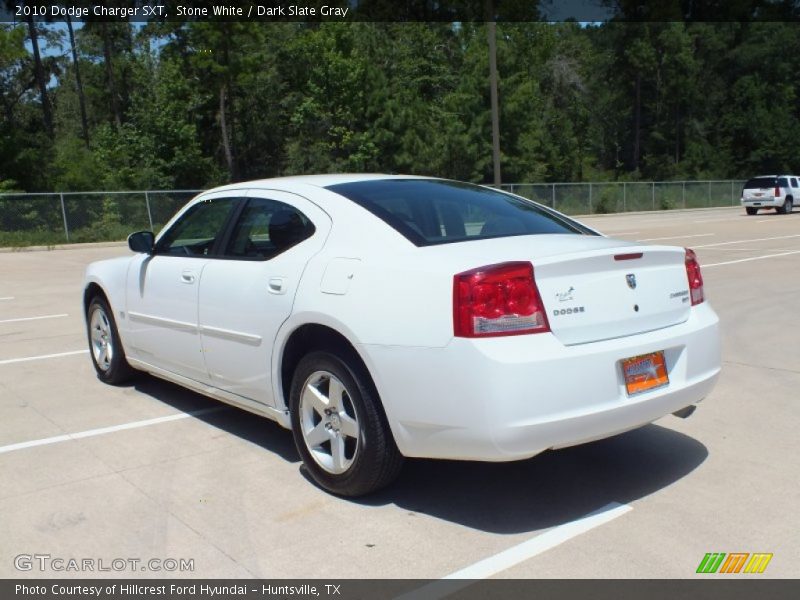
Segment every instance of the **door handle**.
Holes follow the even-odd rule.
[[[181,280],[183,283],[190,284],[194,283],[195,279],[195,274],[189,271],[184,271],[181,275]]]
[[[268,280],[268,290],[270,293],[279,295],[286,293],[286,279],[282,277],[273,277]]]

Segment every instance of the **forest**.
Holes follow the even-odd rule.
[[[480,23],[384,23],[122,22],[30,22],[0,24],[0,192],[173,189],[202,188],[233,181],[300,173],[355,171],[426,174],[477,182],[493,181],[487,25]],[[498,23],[496,29],[502,182],[506,183],[707,179],[742,179],[758,172],[800,171],[797,150],[800,139],[800,30],[796,22],[680,22],[640,23],[611,21],[600,23]]]

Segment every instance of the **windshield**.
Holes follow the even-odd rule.
[[[326,188],[355,202],[370,211],[418,246],[512,236],[540,234],[579,234],[596,235],[591,230],[555,212],[525,200],[494,190],[475,185],[452,181],[417,179],[388,179],[339,184]]]

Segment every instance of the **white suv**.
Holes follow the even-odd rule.
[[[775,208],[779,214],[788,214],[792,212],[794,199],[800,197],[800,185],[798,181],[800,177],[792,175],[770,175],[756,177],[747,181],[742,189],[741,203],[745,208],[748,215],[755,215],[760,208]]]

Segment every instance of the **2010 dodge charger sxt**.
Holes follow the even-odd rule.
[[[84,303],[92,359],[101,381],[119,384],[139,369],[272,419],[292,430],[298,450],[313,479],[333,493],[355,496],[373,491],[395,479],[405,456],[506,462],[627,431],[673,412],[684,417],[710,392],[720,371],[718,318],[704,298],[701,270],[692,250],[612,240],[561,214],[519,197],[476,185],[431,178],[377,175],[319,175],[257,181],[224,186],[199,195],[177,214],[156,238],[150,231],[131,234],[128,244],[136,255],[93,263],[87,268]]]

